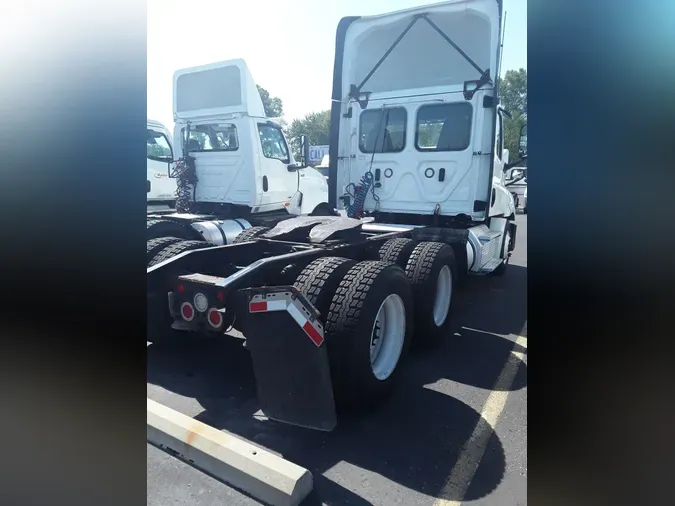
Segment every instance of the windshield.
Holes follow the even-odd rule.
[[[236,125],[229,123],[219,123],[194,126],[190,128],[190,137],[187,144],[187,150],[191,152],[211,152],[234,151],[238,150],[238,135]],[[182,129],[181,137],[185,140],[185,128]]]
[[[148,129],[147,132],[147,158],[153,160],[169,162],[173,160],[173,153],[169,142],[167,138],[163,133]]]

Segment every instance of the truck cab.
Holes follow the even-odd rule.
[[[147,119],[147,179],[148,183],[147,202],[149,209],[174,208],[176,198],[176,182],[169,177],[169,168],[174,158],[174,151],[170,133],[166,127],[158,121]]]
[[[244,60],[237,59],[177,71],[174,75],[173,98],[175,125],[173,139],[177,158],[188,156],[193,159],[197,182],[191,188],[192,212],[218,214],[228,213],[239,216],[268,213],[307,214],[329,199],[326,179],[317,171],[307,165],[308,159],[298,163],[279,124],[266,117],[262,101],[250,72]]]
[[[461,218],[466,222],[481,223],[497,216],[512,216],[515,212],[513,197],[504,185],[503,169],[508,165],[508,152],[503,145],[502,123],[505,112],[499,107],[497,86],[501,25],[501,2],[493,0],[456,0],[376,16],[343,18],[338,28],[331,122],[331,196],[336,207],[348,207],[367,173],[372,173],[373,183],[363,205],[363,212],[379,215],[380,221],[397,220],[422,225],[433,224],[432,217]]]

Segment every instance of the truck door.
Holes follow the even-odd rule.
[[[259,158],[262,178],[262,187],[261,212],[267,206],[275,208],[291,200],[298,188],[298,170],[289,171],[288,167],[291,162],[290,150],[280,127],[272,122],[259,120],[256,123],[259,140],[260,154]]]

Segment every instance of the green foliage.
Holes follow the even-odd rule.
[[[418,137],[418,145],[422,148],[437,148],[438,142],[443,124],[442,122],[427,122],[420,125]]]
[[[271,97],[268,91],[260,86],[256,85],[262,100],[266,117],[271,118],[277,118],[283,116],[283,103],[281,99],[277,97]]]
[[[504,147],[509,150],[511,161],[515,161],[518,157],[520,130],[523,124],[527,123],[527,71],[522,68],[518,70],[508,70],[504,76],[500,83],[500,91],[501,103],[507,111],[511,113],[512,119],[504,118]]]
[[[294,139],[302,135],[308,135],[309,144],[313,146],[329,145],[330,115],[330,110],[326,110],[319,112],[313,112],[306,115],[302,118],[293,120],[286,134],[289,139]],[[300,155],[299,150],[299,143],[293,142],[294,155],[296,158]]]

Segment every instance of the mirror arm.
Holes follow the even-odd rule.
[[[503,170],[506,171],[517,166],[522,162],[526,160],[527,160],[527,155],[523,155],[521,158],[513,162],[506,163]]]

